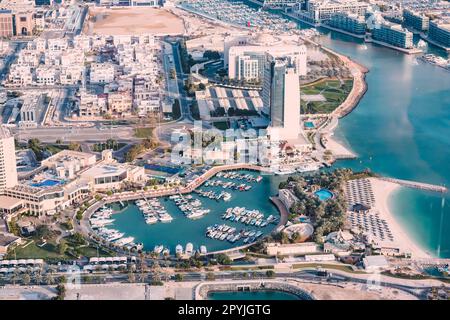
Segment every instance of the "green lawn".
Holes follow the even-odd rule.
[[[104,150],[113,149],[111,150],[115,151],[119,150],[128,144],[124,143],[116,143],[112,145],[110,145],[107,143],[98,143],[93,145],[93,151],[100,152]]]
[[[45,149],[51,153],[51,154],[55,154],[63,150],[68,149],[68,146],[64,145],[50,144],[45,146]]]
[[[30,243],[30,244],[22,246],[17,246],[14,250],[10,252],[10,258],[17,259],[47,259],[58,258],[67,259],[71,257],[64,255],[60,255],[56,249],[56,245],[52,243],[48,243],[42,247],[40,247],[34,242]]]
[[[318,268],[331,269],[339,270],[351,273],[364,273],[366,272],[358,271],[354,271],[350,266],[346,265],[330,264],[310,263],[300,264],[301,263],[297,264],[293,264],[293,269],[314,269]]]
[[[306,85],[301,88],[301,93],[305,95],[312,95],[321,94],[325,97],[327,101],[311,101],[309,102],[301,100],[301,105],[302,113],[312,114],[323,113],[330,113],[336,109],[346,98],[351,90],[353,85],[353,80],[344,80],[342,86],[339,80],[323,80],[325,81],[320,81],[312,85]]]
[[[76,258],[68,253],[73,249],[72,245],[74,245],[69,241],[67,241],[69,248],[65,254],[61,254],[57,251],[57,247],[55,243],[49,242],[45,246],[40,247],[34,242],[27,245],[22,246],[18,246],[13,250],[9,252],[8,258],[13,259],[53,259],[70,260]],[[97,257],[97,248],[93,246],[87,246],[85,247],[80,247],[79,250],[80,254],[85,257]],[[99,248],[98,253],[99,256],[113,256],[114,254],[103,249]]]
[[[148,138],[152,136],[153,128],[137,128],[136,127],[134,136],[138,138]]]

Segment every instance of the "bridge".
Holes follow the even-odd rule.
[[[416,189],[431,191],[443,193],[445,193],[449,190],[446,187],[437,185],[419,182],[407,180],[385,177],[379,177],[379,179],[384,180],[390,182],[396,183],[403,186]]]

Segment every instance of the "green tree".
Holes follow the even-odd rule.
[[[176,274],[175,275],[175,281],[183,281],[184,277],[182,274],[178,273]]]
[[[65,298],[66,293],[66,289],[64,284],[60,283],[61,284],[58,284],[56,288],[57,292],[57,294],[55,298],[55,300],[64,300]]]

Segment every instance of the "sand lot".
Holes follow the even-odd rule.
[[[94,34],[101,35],[135,35],[152,33],[158,35],[172,35],[184,33],[184,25],[182,19],[164,9],[146,8],[122,8],[118,9],[96,8],[89,9],[89,20],[83,33],[90,35]]]

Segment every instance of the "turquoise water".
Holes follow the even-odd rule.
[[[251,183],[252,187],[249,191],[239,191],[217,187],[200,187],[204,190],[226,191],[231,193],[232,197],[229,201],[218,201],[200,197],[193,192],[193,197],[201,200],[204,207],[212,210],[202,218],[193,220],[186,218],[173,201],[167,198],[162,198],[161,202],[174,219],[171,223],[158,223],[151,225],[147,225],[140,211],[134,203],[130,203],[125,211],[113,215],[114,223],[109,227],[125,232],[126,236],[134,237],[136,243],[143,242],[145,250],[152,251],[155,245],[163,245],[169,248],[171,253],[175,253],[175,246],[180,243],[184,248],[188,242],[193,243],[194,249],[198,249],[201,245],[205,245],[209,252],[226,249],[244,244],[242,240],[232,243],[209,238],[205,236],[206,228],[211,225],[224,223],[238,229],[246,229],[259,230],[267,234],[274,228],[275,224],[270,224],[263,228],[243,224],[221,219],[222,214],[230,207],[244,206],[248,209],[259,209],[266,217],[270,215],[280,216],[277,210],[268,197],[276,192],[277,181],[270,176],[263,176],[263,181]],[[258,173],[246,172],[256,176]],[[231,181],[224,178],[219,179],[223,181]],[[239,183],[247,183],[245,180]]]
[[[314,128],[315,127],[313,123],[314,122],[307,121],[309,122],[305,122],[304,124],[305,128]]]
[[[325,201],[333,197],[333,193],[330,191],[326,189],[321,189],[317,191],[313,194],[317,195],[320,201]]]
[[[369,168],[373,171],[388,176],[450,186],[450,72],[429,64],[416,61],[414,56],[407,55],[369,43],[365,47],[352,37],[331,32],[317,40],[322,44],[348,56],[368,67],[370,71],[367,75],[368,90],[358,106],[352,113],[340,121],[335,136],[360,156],[355,160],[338,161],[336,167],[348,167],[358,170]],[[417,241],[432,254],[444,257],[450,257],[450,236],[444,232],[450,229],[450,219],[449,194],[442,196],[441,194],[402,188],[391,197],[390,205],[396,218]],[[443,53],[433,49],[429,50],[435,53]]]
[[[271,291],[267,290],[265,291],[257,291],[235,292],[210,292],[208,295],[208,300],[301,300],[297,296],[289,293],[278,291]]]

